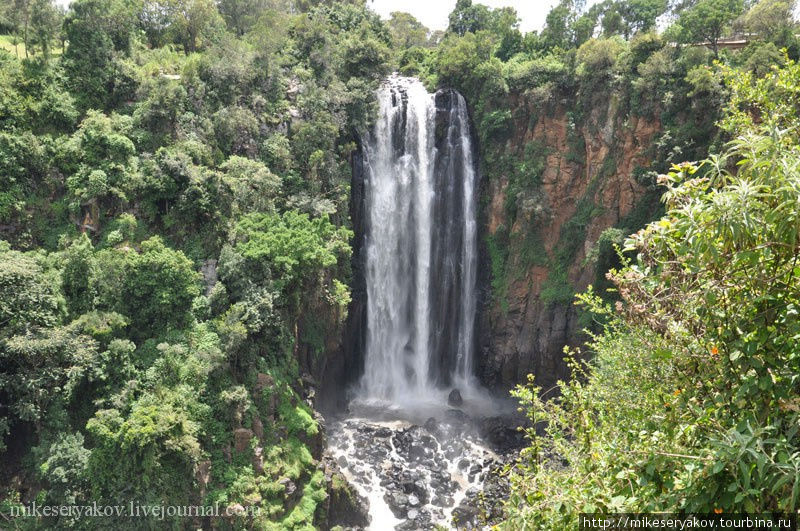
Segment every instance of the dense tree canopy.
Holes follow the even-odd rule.
[[[0,230],[0,263],[0,436],[25,440],[2,457],[13,464],[8,474],[24,474],[24,490],[38,485],[40,499],[55,503],[124,502],[132,496],[155,503],[244,503],[263,498],[262,526],[285,519],[293,527],[311,526],[324,495],[324,483],[305,444],[320,433],[306,406],[298,406],[299,376],[310,371],[293,353],[320,348],[314,334],[339,332],[347,302],[349,161],[357,134],[372,118],[375,86],[390,68],[393,33],[378,17],[358,3],[313,3],[300,7],[279,2],[75,0],[63,19],[63,55],[60,11],[49,1],[17,2],[23,11],[3,8],[1,26],[25,44],[29,59],[0,51]],[[255,421],[263,428],[257,443],[268,449],[270,461],[225,460],[237,430],[251,429]],[[288,476],[308,493],[290,503],[276,482]],[[412,34],[403,44],[427,45],[427,30],[413,22],[399,34]],[[197,469],[211,469],[206,499],[198,499]],[[65,516],[36,522],[51,529],[77,524]],[[276,383],[266,398],[255,385],[258,373]],[[323,314],[316,321],[298,320],[308,306]],[[288,441],[279,435],[283,425],[299,426]],[[16,500],[3,496],[2,513]]]
[[[605,322],[605,334],[595,336],[596,363],[562,386],[564,401],[541,403],[530,387],[517,391],[535,414],[549,416],[546,454],[535,444],[517,469],[508,510],[509,521],[555,528],[571,520],[556,508],[598,497],[588,510],[796,510],[796,410],[796,200],[797,40],[791,2],[608,0],[591,4],[562,0],[552,8],[541,31],[522,34],[516,11],[457,0],[446,32],[431,32],[411,15],[397,11],[385,22],[361,0],[74,0],[65,11],[49,0],[6,0],[0,6],[0,92],[0,452],[4,477],[0,512],[33,499],[59,504],[139,502],[259,507],[260,514],[211,523],[235,528],[306,529],[322,524],[328,478],[318,469],[322,432],[307,401],[307,385],[341,335],[352,287],[350,205],[352,164],[363,134],[375,120],[375,89],[392,70],[419,76],[429,88],[454,87],[467,99],[486,182],[504,176],[503,212],[510,223],[485,236],[492,300],[503,306],[508,278],[524,277],[510,255],[549,271],[542,282],[541,304],[568,304],[575,294],[566,274],[599,207],[584,196],[550,252],[537,233],[544,218],[542,177],[550,152],[533,141],[517,151],[509,140],[516,124],[558,112],[566,117],[563,158],[600,180],[615,170],[614,153],[598,168],[586,168],[584,130],[603,130],[598,117],[616,113],[626,124],[646,119],[658,125],[647,160],[632,176],[648,191],[636,215],[605,232],[592,255],[601,283],[612,265],[624,312],[614,316],[604,300],[584,296]],[[30,520],[32,528],[122,528],[130,522],[111,520],[78,521],[61,516]],[[631,251],[620,258],[612,248],[659,213],[657,198],[666,190],[668,215],[630,240]],[[648,452],[654,441],[698,459],[698,467]],[[748,33],[748,47],[732,52],[718,42],[736,31]],[[746,478],[768,495],[727,494]],[[645,423],[645,438],[629,430],[616,440],[609,427]],[[599,412],[575,433],[598,441],[587,447],[571,431],[588,411]],[[143,520],[142,527],[185,527],[186,520]],[[545,466],[552,455],[570,463],[568,471]],[[700,476],[711,479],[708,493],[696,486]],[[594,478],[585,490],[572,474]]]

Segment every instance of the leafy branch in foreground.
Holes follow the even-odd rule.
[[[800,149],[795,128],[799,108],[795,89],[800,67],[790,60],[784,69],[774,70],[761,80],[727,74],[733,97],[722,125],[733,138],[724,154],[697,164],[676,165],[661,181],[666,187],[666,215],[625,241],[625,250],[637,253],[635,261],[609,274],[622,299],[613,312],[590,291],[579,299],[607,322],[590,344],[595,357],[587,364],[571,353],[574,376],[569,382],[560,382],[558,400],[544,401],[532,383],[515,391],[534,424],[527,434],[534,442],[512,474],[514,494],[509,503],[510,525],[519,528],[561,528],[575,523],[579,511],[644,511],[733,512],[796,511],[800,505],[800,325],[800,262]]]

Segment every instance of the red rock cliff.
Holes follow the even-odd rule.
[[[493,293],[487,300],[481,321],[481,341],[478,358],[482,379],[493,388],[506,388],[525,381],[527,373],[534,373],[538,384],[546,389],[566,374],[562,347],[581,343],[580,330],[575,306],[565,300],[543,300],[543,292],[559,278],[564,278],[573,291],[580,292],[595,280],[595,266],[586,259],[604,230],[618,224],[628,216],[647,191],[634,177],[634,169],[648,165],[647,149],[660,129],[659,122],[618,112],[617,101],[613,98],[594,108],[580,125],[573,125],[567,109],[560,105],[544,116],[539,109],[528,107],[518,99],[518,111],[514,114],[512,135],[504,147],[506,153],[523,153],[528,145],[536,143],[546,155],[537,184],[517,191],[515,198],[508,198],[510,179],[506,172],[484,166],[486,199],[483,215],[485,235],[494,239],[507,232],[508,255],[504,265],[504,279],[493,279],[493,285],[503,284],[505,293]],[[573,247],[568,259],[558,263],[559,247]],[[567,231],[565,225],[580,217],[579,231]],[[513,214],[509,214],[509,200],[516,204]]]

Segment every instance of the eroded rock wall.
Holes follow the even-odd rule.
[[[620,113],[614,97],[593,107],[581,124],[576,124],[567,106],[559,105],[545,113],[519,98],[513,101],[512,133],[504,148],[507,153],[524,153],[527,146],[536,145],[545,158],[537,184],[512,190],[516,197],[509,198],[510,176],[484,163],[484,208],[482,218],[485,241],[494,239],[496,245],[506,245],[508,254],[502,269],[503,279],[489,279],[493,287],[503,286],[503,291],[484,286],[490,293],[480,318],[479,376],[493,390],[502,391],[526,380],[528,372],[535,374],[537,384],[546,389],[568,373],[563,358],[563,346],[580,344],[583,340],[576,307],[564,297],[547,297],[548,291],[566,288],[560,280],[565,276],[569,288],[579,293],[595,280],[595,266],[587,258],[604,229],[622,224],[648,191],[636,178],[637,168],[647,167],[649,147],[660,128],[659,121]],[[496,275],[499,269],[484,245],[482,266]]]

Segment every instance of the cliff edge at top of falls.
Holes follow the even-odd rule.
[[[487,146],[482,146],[484,176],[482,224],[483,246],[481,269],[484,274],[485,303],[480,320],[478,368],[480,378],[493,390],[505,390],[525,381],[528,373],[535,374],[537,384],[545,390],[567,375],[562,347],[581,344],[584,325],[573,302],[574,294],[603,279],[605,271],[596,265],[596,246],[604,230],[614,226],[626,231],[636,230],[658,210],[658,191],[640,176],[649,165],[649,147],[661,128],[659,120],[621,113],[614,97],[593,108],[580,124],[576,124],[569,109],[561,104],[545,114],[529,107],[519,97],[510,104],[515,107],[510,134],[499,153],[487,154]],[[492,155],[498,161],[513,159],[517,167],[485,160]]]

